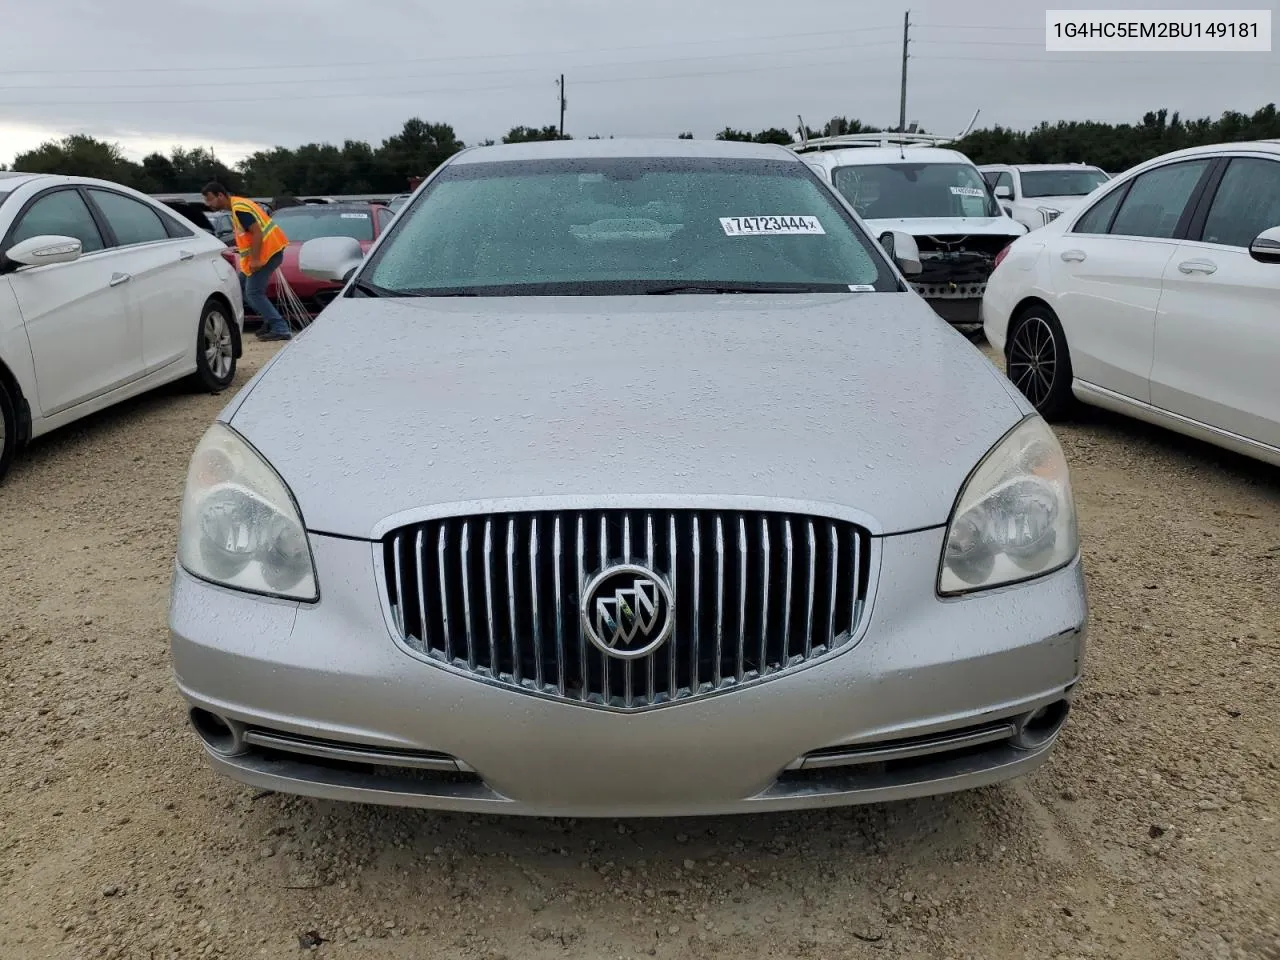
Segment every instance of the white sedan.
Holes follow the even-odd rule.
[[[999,255],[982,304],[987,339],[1006,356],[1009,378],[1047,419],[1063,418],[1076,400],[1124,413],[1280,465],[1280,396],[1275,377],[1280,365],[1280,139],[1191,148],[1155,158],[1103,184],[1086,203],[1014,242]]]
[[[187,377],[201,389],[217,392],[231,385],[241,350],[243,307],[238,275],[222,256],[225,244],[145,195],[116,184],[88,178],[0,172],[0,478],[24,442],[151,388]]]

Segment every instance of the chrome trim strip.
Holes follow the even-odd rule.
[[[805,770],[877,763],[923,756],[1010,739],[1017,732],[1016,724],[1009,722],[965,733],[936,735],[898,746],[890,744],[882,746],[854,747],[836,752],[819,752],[808,754],[788,766],[789,770]]]
[[[473,772],[469,766],[445,754],[427,754],[405,753],[377,748],[367,748],[354,745],[348,746],[315,741],[250,728],[245,731],[243,738],[246,743],[263,748],[327,759],[448,772]]]

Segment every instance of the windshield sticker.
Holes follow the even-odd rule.
[[[847,286],[850,292],[875,292],[876,289],[874,285],[860,284],[852,284]]]
[[[366,213],[343,213],[340,215],[342,219],[358,219],[367,220],[370,216]]]
[[[726,236],[815,234],[820,236],[826,232],[817,218],[812,216],[786,215],[770,216],[728,217],[719,219]]]
[[[953,186],[949,188],[952,195],[966,197],[982,198],[987,196],[986,192],[979,188]]]

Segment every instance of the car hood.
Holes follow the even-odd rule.
[[[780,498],[820,510],[836,508],[880,534],[945,524],[961,484],[979,459],[1029,410],[993,365],[914,294],[859,294],[441,299],[337,299],[244,388],[223,416],[274,465],[295,494],[309,530],[374,539],[415,512],[456,504],[459,512],[485,512],[485,502],[534,498],[604,505],[622,498],[668,505],[688,497]]]
[[[884,231],[896,230],[915,236],[995,235],[1000,236],[1019,236],[1026,232],[1022,225],[1007,217],[982,218],[947,217],[943,218],[907,218],[873,219],[863,221],[877,238]]]

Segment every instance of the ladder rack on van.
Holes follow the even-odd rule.
[[[791,149],[797,153],[814,152],[826,150],[865,147],[905,147],[909,146],[942,147],[950,145],[968,135],[972,130],[980,113],[980,109],[975,112],[968,125],[958,136],[940,136],[914,132],[915,124],[911,124],[911,130],[907,132],[888,131],[872,133],[863,133],[811,138],[807,134],[808,129],[801,116],[797,116],[798,126]]]
[[[846,148],[912,146],[941,147],[954,143],[955,137],[908,133],[885,132],[842,135],[802,140],[790,148],[798,153]]]

